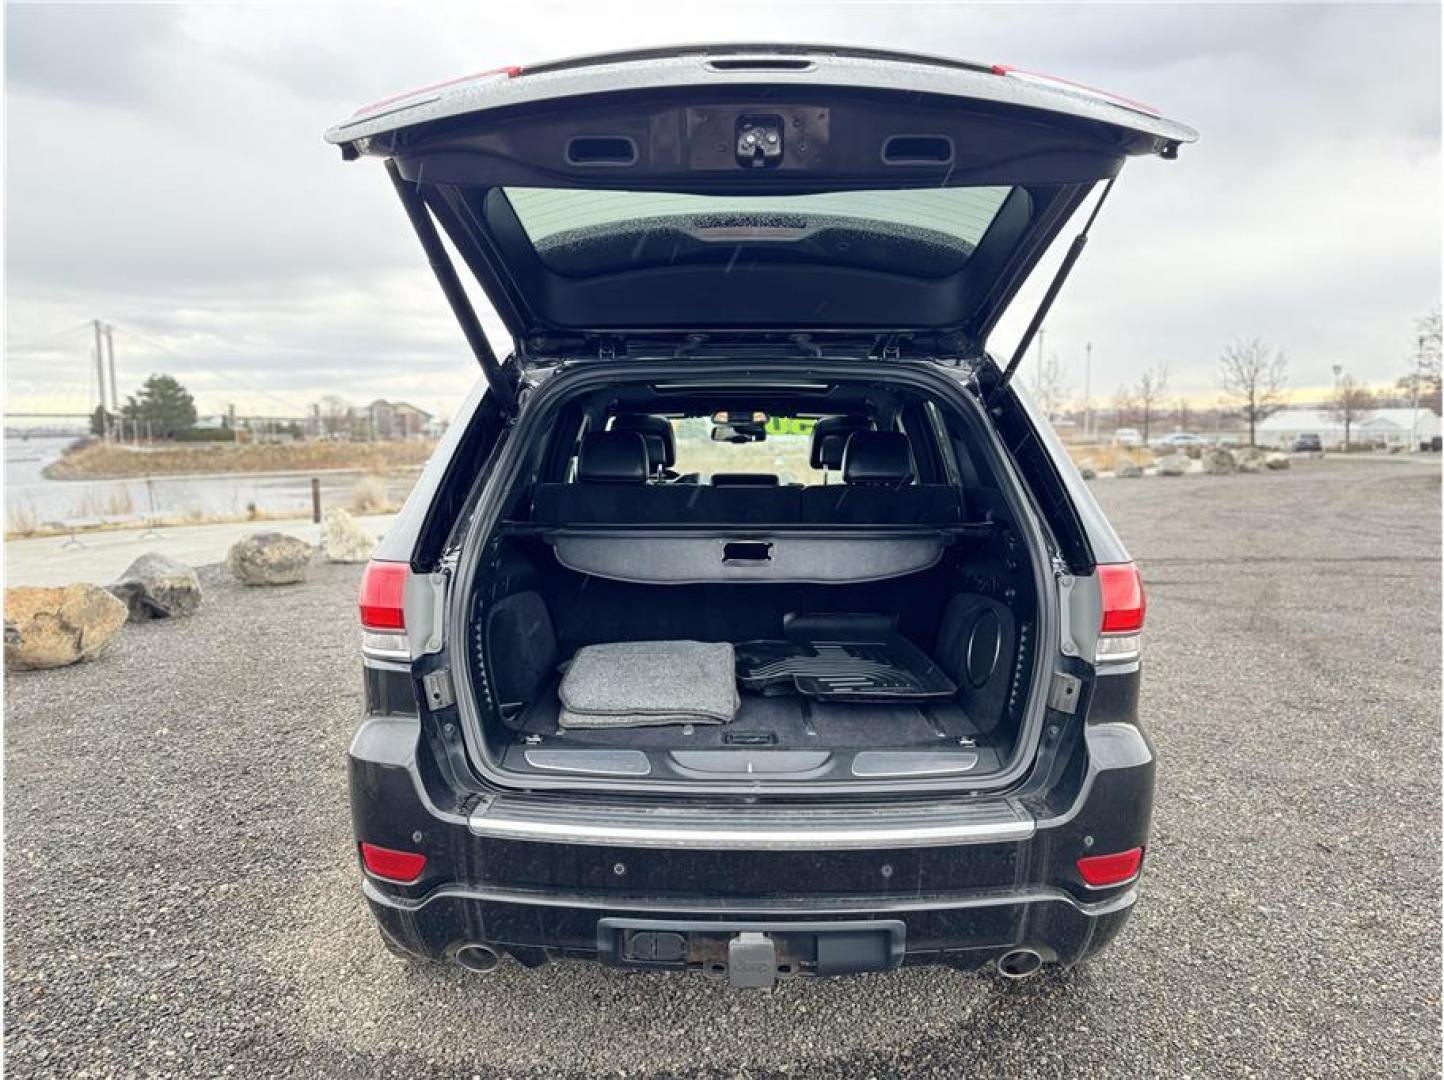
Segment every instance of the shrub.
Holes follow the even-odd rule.
[[[385,477],[373,474],[361,477],[351,491],[350,509],[357,514],[382,513],[390,508]]]

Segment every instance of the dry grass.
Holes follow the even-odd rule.
[[[1087,467],[1099,472],[1113,470],[1119,459],[1126,458],[1143,467],[1154,464],[1156,457],[1151,448],[1141,447],[1129,448],[1113,446],[1096,446],[1068,445],[1067,449],[1074,463],[1080,468]]]
[[[363,443],[327,442],[301,442],[285,444],[186,444],[144,449],[94,442],[69,452],[46,468],[45,475],[52,479],[100,479],[171,475],[294,472],[355,469],[377,472],[423,465],[434,449],[435,441],[418,441]]]
[[[359,479],[352,490],[349,502],[350,510],[356,514],[372,514],[386,512],[396,509],[389,499],[387,483],[383,476],[371,474]]]

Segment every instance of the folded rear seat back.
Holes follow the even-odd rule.
[[[801,489],[793,487],[714,487],[710,485],[648,483],[650,468],[644,435],[638,431],[612,431],[591,433],[583,440],[578,459],[577,482],[537,484],[533,498],[533,519],[539,523],[554,526],[601,524],[794,524],[801,521]]]

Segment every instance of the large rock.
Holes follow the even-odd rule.
[[[1189,471],[1190,463],[1186,455],[1178,453],[1172,453],[1158,459],[1156,463],[1156,469],[1159,476],[1181,476]]]
[[[1097,475],[1096,470],[1089,466],[1085,465],[1079,468],[1080,476],[1086,481],[1096,479]]]
[[[101,587],[89,584],[75,584],[63,587],[19,587],[5,590],[4,649],[6,666],[14,670],[54,668],[94,658],[104,650],[127,620],[127,606]]]
[[[349,512],[342,508],[332,507],[325,512],[323,520],[322,548],[328,561],[343,563],[365,563],[376,546],[376,538],[361,528]]]
[[[200,581],[194,568],[152,551],[137,558],[107,590],[126,604],[132,621],[189,616],[199,608],[202,596]]]
[[[230,571],[243,585],[276,585],[296,583],[305,579],[312,552],[311,546],[301,539],[276,532],[250,534],[235,543],[229,550],[227,561]]]
[[[1137,478],[1143,476],[1143,470],[1141,466],[1130,458],[1125,456],[1121,456],[1115,460],[1113,470],[1116,477],[1121,478]]]
[[[1272,470],[1285,470],[1291,467],[1290,457],[1287,454],[1275,451],[1267,454],[1264,460],[1265,467]]]
[[[1208,451],[1203,458],[1204,472],[1209,475],[1230,475],[1237,471],[1237,463],[1233,454],[1226,448],[1218,447]]]

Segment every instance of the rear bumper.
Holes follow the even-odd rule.
[[[726,936],[754,928],[776,937],[785,936],[788,926],[824,934],[831,923],[841,930],[899,924],[897,962],[904,964],[945,964],[964,969],[979,968],[1016,947],[1036,950],[1046,962],[1069,967],[1103,948],[1122,929],[1137,896],[1133,887],[1099,902],[1081,902],[1060,891],[1037,890],[993,895],[932,895],[903,899],[894,897],[796,898],[788,902],[719,903],[715,898],[687,903],[561,893],[543,894],[448,885],[419,900],[398,899],[366,880],[362,889],[382,934],[397,948],[426,959],[451,960],[460,946],[482,942],[531,966],[549,958],[589,959],[615,966],[683,969],[695,965],[682,961],[640,961],[626,956],[617,934],[618,925],[668,926],[706,933],[710,923]]]
[[[944,963],[966,968],[980,966],[1015,948],[1030,948],[1052,964],[1071,965],[1102,949],[1121,929],[1136,899],[1136,882],[1092,890],[1077,875],[1077,858],[1147,846],[1155,766],[1151,747],[1136,724],[1081,724],[1051,744],[1034,783],[1008,799],[793,806],[610,801],[461,792],[452,785],[460,749],[428,734],[416,718],[389,716],[364,722],[350,753],[352,811],[357,841],[427,854],[425,873],[415,884],[403,885],[363,876],[363,892],[386,940],[404,953],[448,961],[465,945],[486,945],[530,965],[557,956],[642,966],[694,967],[714,941],[755,927],[763,937],[786,939],[788,924],[844,923],[888,929],[890,963]],[[636,963],[616,929],[640,922],[678,925],[692,948],[690,963]]]

